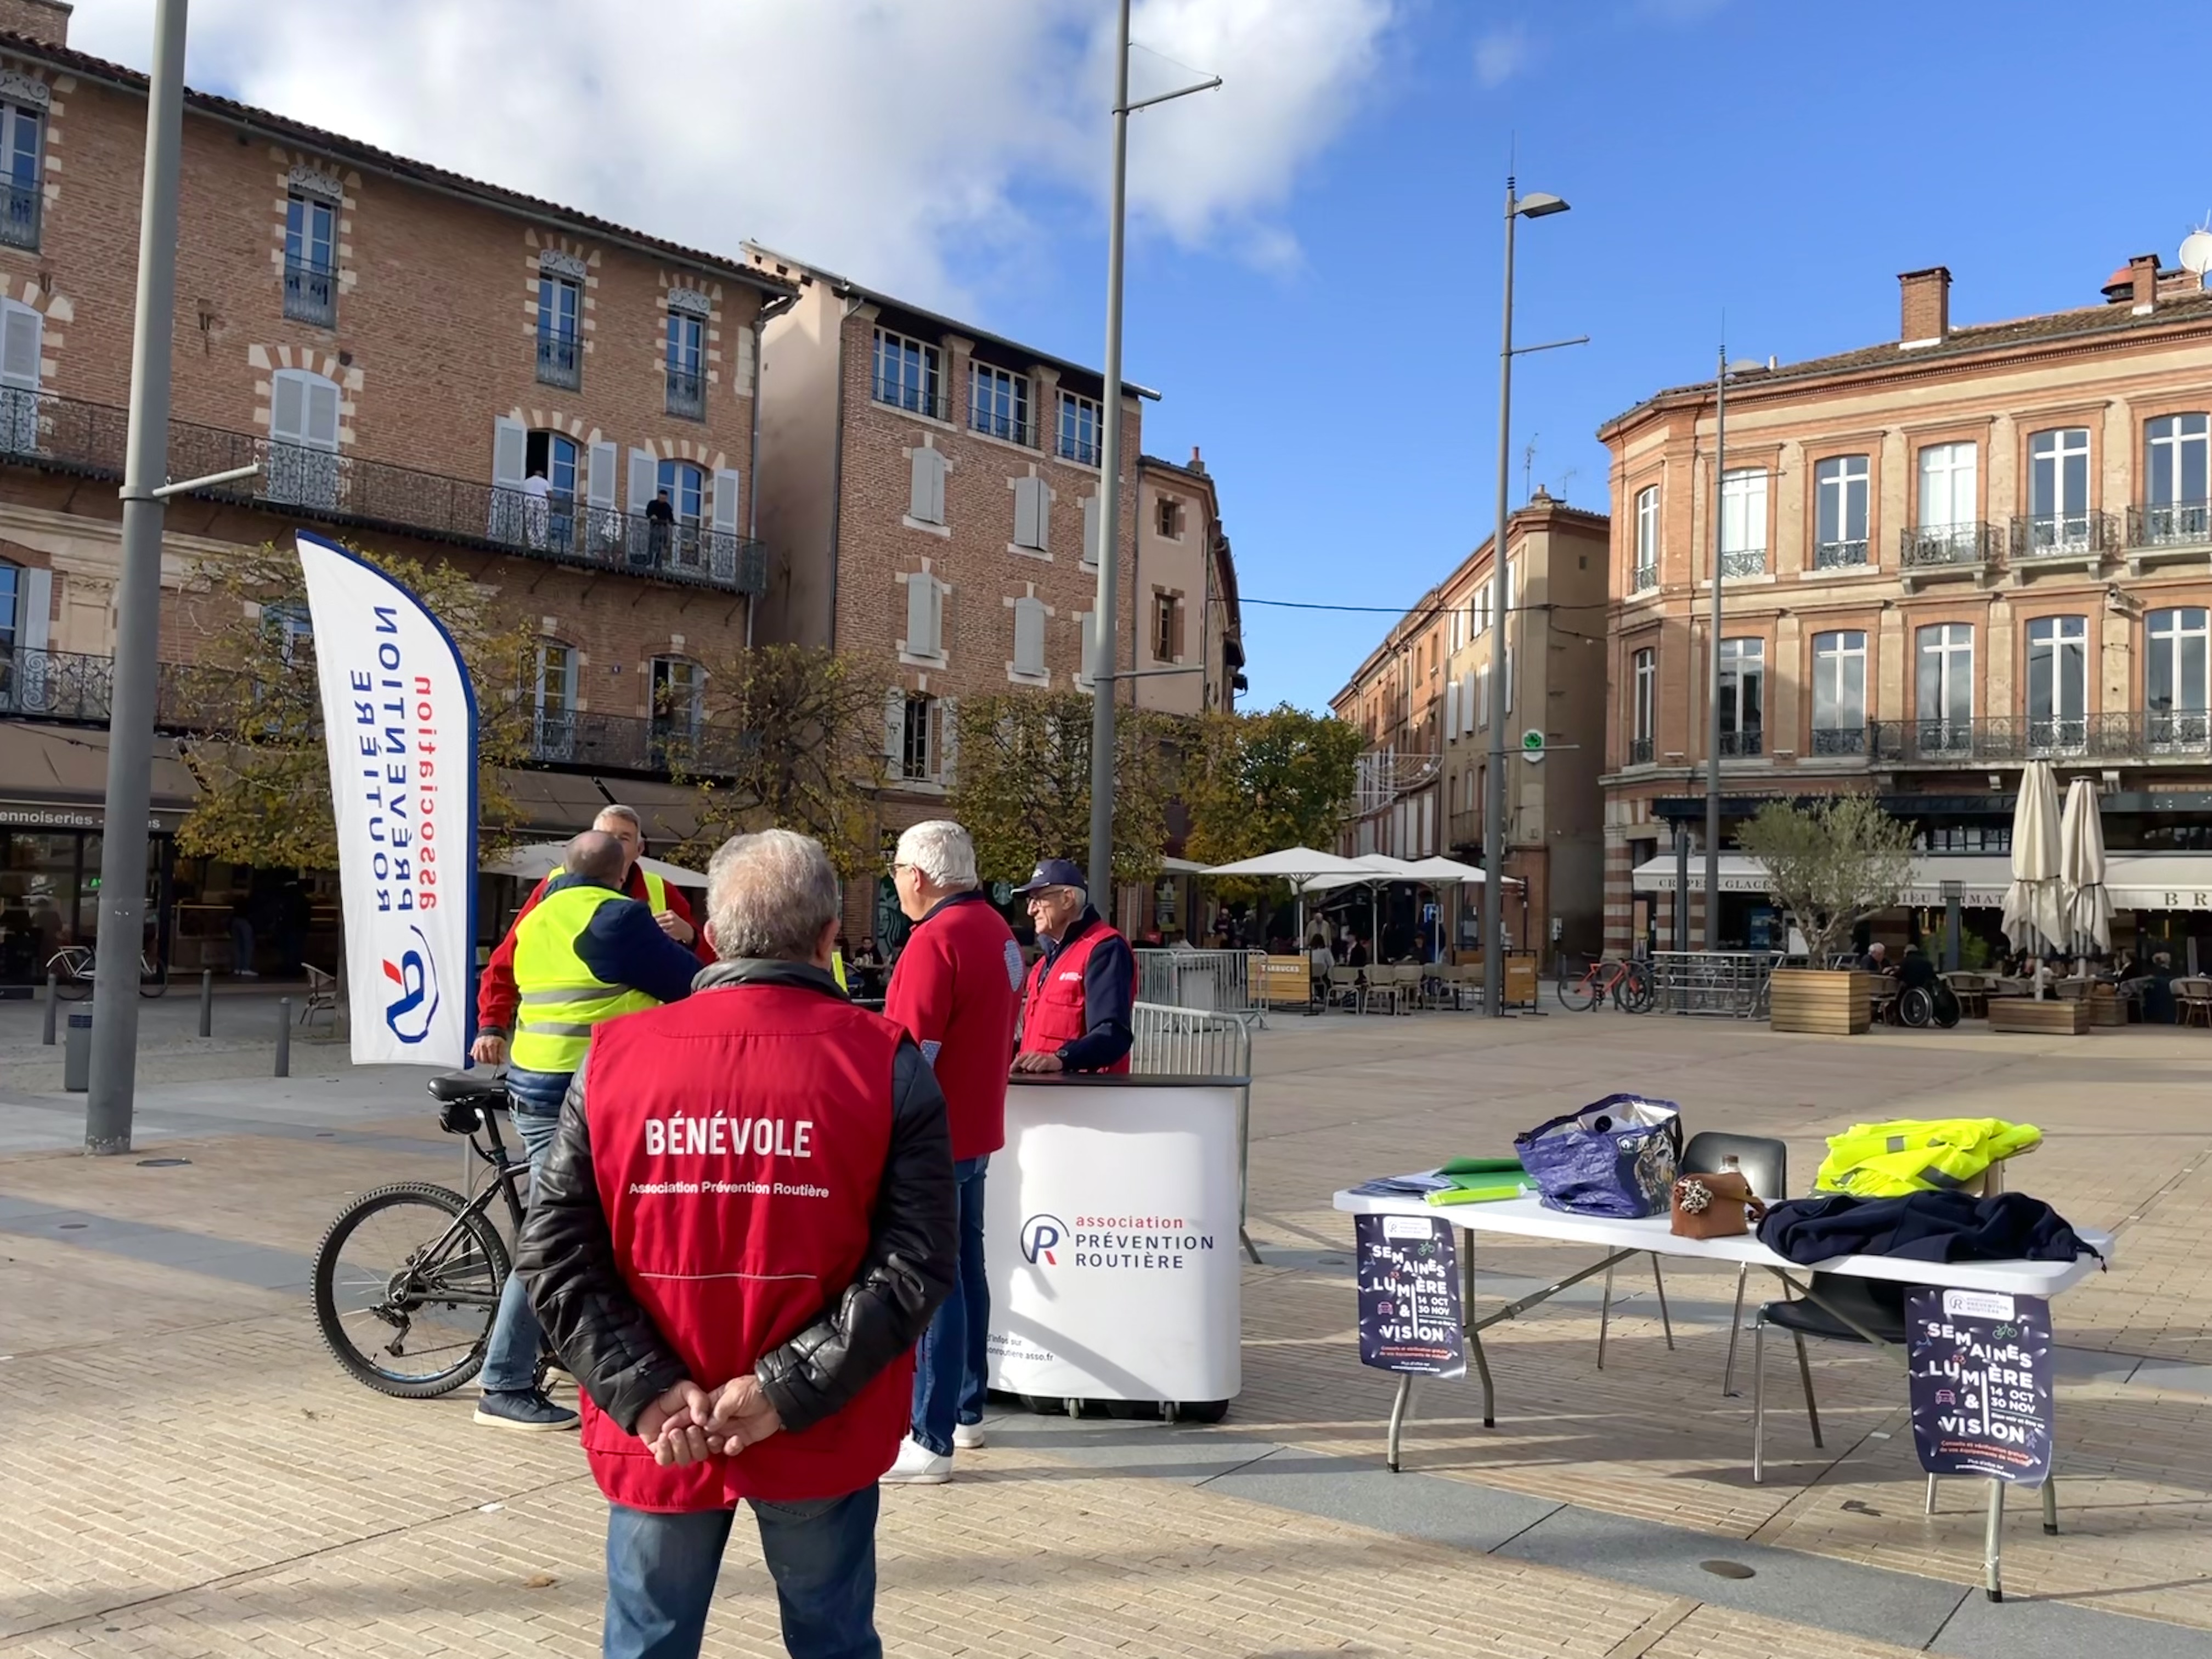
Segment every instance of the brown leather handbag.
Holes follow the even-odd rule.
[[[1747,1235],[1765,1213],[1765,1205],[1753,1194],[1747,1177],[1738,1171],[1681,1176],[1673,1183],[1670,1231],[1674,1236],[1698,1238],[1716,1238]]]

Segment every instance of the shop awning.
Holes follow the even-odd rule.
[[[2106,885],[2115,909],[2212,910],[2212,852],[2143,853],[2108,853]],[[1900,902],[1929,906],[1943,904],[1945,883],[1960,883],[1966,908],[2000,908],[2011,878],[2010,859],[2004,855],[1925,854],[1913,860],[1911,878]],[[1721,891],[1765,895],[1769,890],[1764,865],[1745,854],[1723,853],[1718,863]],[[1675,884],[1675,860],[1669,855],[1649,860],[1632,872],[1632,890],[1641,893],[1672,892]],[[1694,852],[1690,860],[1690,890],[1705,890],[1705,859]]]
[[[628,779],[597,780],[617,803],[630,806],[641,815],[649,849],[663,854],[695,836],[700,829],[700,794],[696,790],[668,784]]]
[[[0,722],[0,828],[40,830],[100,830],[102,826],[108,757],[108,733],[102,729]],[[197,787],[170,743],[157,740],[151,765],[149,828],[173,830],[193,802]]]
[[[567,836],[590,828],[596,815],[609,803],[589,777],[577,775],[514,769],[502,769],[502,783],[521,815],[520,831],[528,836]]]

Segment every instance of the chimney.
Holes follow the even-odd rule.
[[[1192,448],[1188,471],[1202,475],[1206,474],[1206,469],[1201,457],[1200,447],[1194,444]]]
[[[2138,315],[2150,314],[2155,308],[2160,260],[2158,254],[2151,253],[2132,257],[2128,264],[2131,289],[2132,313]]]
[[[1901,344],[1907,347],[1938,343],[1948,336],[1948,293],[1952,276],[1947,267],[1939,266],[1900,274],[1901,307]]]
[[[73,7],[64,0],[0,0],[0,33],[13,34],[46,46],[67,46],[68,25]]]

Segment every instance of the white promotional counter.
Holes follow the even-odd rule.
[[[986,1183],[986,1256],[991,1299],[988,1381],[993,1389],[1043,1401],[1136,1402],[1191,1408],[1178,1414],[1213,1419],[1241,1389],[1239,1107],[1243,1079],[1150,1076],[1015,1076],[1007,1099],[1006,1148],[992,1157]]]

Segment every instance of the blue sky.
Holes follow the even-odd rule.
[[[1225,87],[1136,117],[1127,373],[1167,394],[1147,415],[1147,448],[1177,460],[1199,444],[1218,481],[1247,599],[1406,605],[1483,538],[1493,517],[1500,194],[1511,146],[1524,187],[1565,195],[1574,210],[1523,230],[1517,332],[1528,342],[1587,332],[1590,345],[1522,360],[1513,448],[1534,441],[1534,477],[1574,503],[1603,509],[1607,480],[1595,426],[1656,390],[1710,373],[1725,311],[1732,356],[1796,359],[1894,337],[1899,270],[1948,264],[1955,321],[1986,321],[2095,301],[2103,277],[2134,253],[2172,252],[2212,209],[2212,166],[2191,94],[2212,52],[2212,6],[2165,6],[2132,28],[2052,0],[1135,0],[1137,39],[1226,79]],[[625,0],[193,0],[191,80],[389,148],[718,251],[750,237],[1053,351],[1096,363],[1102,350],[1109,0],[738,0],[685,7],[684,54]],[[1254,702],[1323,706],[1389,620],[1251,605],[1244,612]],[[72,43],[142,67],[148,58],[149,0],[79,0]]]

